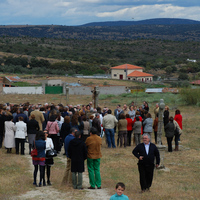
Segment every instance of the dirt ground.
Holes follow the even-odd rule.
[[[105,188],[92,190],[87,189],[89,186],[89,180],[87,170],[83,173],[83,187],[84,189],[77,193],[73,193],[74,189],[72,188],[66,192],[62,192],[54,188],[53,184],[52,182],[52,186],[38,187],[36,187],[24,194],[10,198],[8,199],[11,200],[37,200],[35,199],[44,200],[86,200],[84,199],[91,200],[106,200],[110,198],[110,196]],[[25,155],[27,159],[29,162],[29,166],[31,179],[33,179],[32,174],[34,170],[34,168],[32,164],[32,159],[30,155],[28,153],[28,143],[26,143],[25,146],[26,152],[25,150]],[[64,165],[66,165],[66,160],[67,160],[65,156],[63,156],[64,151],[62,147],[62,150],[60,154],[58,154],[58,157],[63,164]],[[37,179],[39,179],[39,171],[38,174]]]

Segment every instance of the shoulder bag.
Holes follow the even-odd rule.
[[[34,157],[38,155],[38,154],[35,144],[35,140],[34,143],[34,148],[31,152],[31,156]]]

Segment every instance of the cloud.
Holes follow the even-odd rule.
[[[100,21],[123,20],[132,20],[133,17],[135,21],[138,20],[154,18],[170,17],[177,18],[186,18],[191,19],[200,20],[200,0],[192,0],[188,1],[180,0],[115,0],[1,0],[0,5],[0,24],[19,24],[23,23],[28,24],[51,24],[74,25],[78,25],[90,22]]]
[[[193,19],[200,20],[200,14],[199,16],[200,11],[200,7],[186,7],[174,6],[171,4],[165,4],[159,5],[161,4],[157,4],[153,5],[145,5],[137,6],[129,8],[125,8],[110,12],[99,12],[96,17],[105,18],[109,18],[115,20],[120,20],[118,19],[125,20],[129,20],[134,17],[135,20],[149,19],[152,18],[172,18],[170,17],[177,18],[188,18]]]

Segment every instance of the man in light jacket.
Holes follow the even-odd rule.
[[[115,141],[115,133],[114,128],[116,125],[118,121],[115,116],[114,117],[111,113],[113,112],[109,109],[107,113],[108,114],[104,116],[103,121],[102,123],[104,128],[105,128],[105,133],[107,138],[108,148],[111,148],[111,144],[113,149],[114,148],[116,148]]]

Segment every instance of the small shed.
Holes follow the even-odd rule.
[[[51,79],[53,80],[48,80],[42,81],[43,92],[44,90],[45,92],[45,94],[66,94],[66,83],[59,79],[54,79],[56,80]]]

